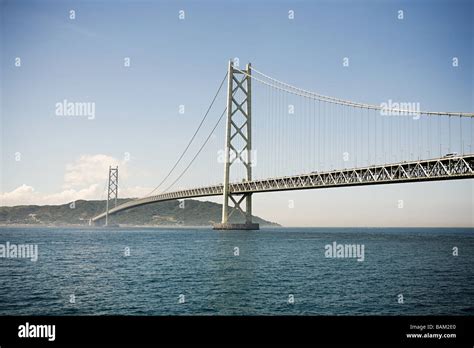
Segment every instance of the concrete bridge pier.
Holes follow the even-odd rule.
[[[217,223],[219,224],[214,224],[213,229],[216,230],[259,230],[259,224],[257,223]]]

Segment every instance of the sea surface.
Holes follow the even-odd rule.
[[[38,260],[33,263],[30,259],[0,258],[0,315],[369,315],[474,315],[474,229],[358,228],[271,228],[258,231],[215,231],[205,228],[157,229],[145,228],[88,229],[74,228],[4,228],[0,229],[0,243],[38,244]],[[364,246],[364,262],[353,258],[325,258],[325,246],[334,242],[341,244],[359,244]],[[453,247],[458,247],[458,256],[453,256]]]

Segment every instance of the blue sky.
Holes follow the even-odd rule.
[[[0,2],[1,21],[2,155],[2,191],[5,204],[66,202],[74,199],[100,197],[109,161],[121,166],[121,194],[140,195],[154,187],[166,173],[193,133],[224,74],[228,59],[238,57],[242,65],[250,61],[258,69],[291,84],[323,94],[356,101],[377,104],[388,99],[420,102],[422,109],[473,112],[473,3],[469,1],[89,1],[4,1]],[[255,197],[255,213],[287,225],[359,226],[380,225],[472,225],[473,201],[472,180],[461,182],[415,184],[259,195]],[[221,126],[204,152],[203,158],[181,182],[183,186],[204,185],[221,181],[221,164],[208,164],[224,140]],[[57,117],[54,105],[63,100],[95,102],[97,116],[92,120],[82,117]],[[199,145],[226,103],[222,94],[195,146]],[[350,57],[350,67],[342,67],[342,57]],[[406,201],[406,208],[396,210],[399,199]],[[459,58],[459,67],[453,68],[452,57]],[[125,56],[130,58],[131,67],[123,66]],[[15,57],[21,57],[21,67],[15,67]],[[178,19],[180,9],[185,11],[185,20]],[[295,18],[289,21],[288,10],[294,10]],[[397,19],[399,9],[404,11],[404,20]],[[74,21],[69,18],[70,9],[77,13]],[[185,105],[184,115],[178,112],[178,105]],[[288,200],[295,201],[295,208],[288,209]]]

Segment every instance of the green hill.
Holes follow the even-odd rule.
[[[114,224],[144,226],[210,226],[215,222],[219,222],[221,217],[221,204],[192,200],[179,201],[173,200],[143,206],[120,212],[110,217],[109,223]],[[0,224],[5,225],[88,225],[89,219],[105,210],[105,201],[90,201],[80,200],[71,204],[40,206],[35,205],[6,207],[0,207]],[[271,225],[278,226],[278,224],[267,221],[255,216],[253,221],[265,225]],[[241,218],[240,213],[236,211],[230,218],[230,222],[237,222]],[[131,199],[119,199],[118,204],[123,203]]]

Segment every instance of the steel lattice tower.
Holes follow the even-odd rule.
[[[109,204],[109,202],[112,198],[114,201],[114,207],[118,206],[117,205],[118,191],[118,166],[115,168],[111,168],[113,167],[109,166],[108,187],[107,197],[106,208],[106,213],[105,226],[109,225],[108,224]]]
[[[215,224],[213,229],[226,230],[234,230],[239,229],[252,230],[259,229],[259,225],[252,222],[252,193],[238,194],[234,194],[230,191],[229,187],[230,170],[232,166],[240,163],[244,165],[246,170],[246,177],[244,180],[251,182],[252,178],[252,153],[251,130],[251,64],[249,63],[244,71],[234,68],[232,61],[229,61],[228,66],[227,116],[226,128],[224,162],[223,204],[222,213],[222,219],[220,224]],[[239,211],[245,219],[245,223],[233,224],[228,221],[234,211]],[[245,211],[241,208],[240,204],[245,200]],[[230,203],[233,203],[233,209],[229,212]]]

